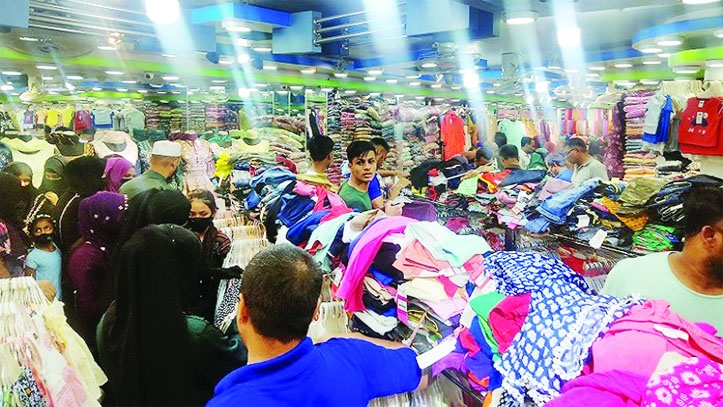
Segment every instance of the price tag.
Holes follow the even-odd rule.
[[[400,285],[398,290],[396,299],[397,305],[397,317],[399,321],[405,324],[409,322],[407,304],[408,306],[408,300],[405,291],[404,285]]]
[[[607,237],[607,232],[603,230],[599,230],[590,240],[589,242],[590,246],[596,249],[600,248],[604,242],[606,237]]]
[[[704,117],[704,113],[702,112],[697,112],[695,122],[696,125],[701,125],[703,122]]]
[[[584,228],[589,226],[590,224],[590,217],[587,215],[578,215],[577,217],[578,219],[577,228]]]

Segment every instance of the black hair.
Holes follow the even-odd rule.
[[[492,150],[485,146],[482,146],[476,150],[475,156],[475,160],[478,161],[483,159],[487,161],[490,161],[493,157],[494,154]]]
[[[212,192],[207,190],[201,189],[197,189],[192,191],[188,195],[188,201],[197,200],[202,201],[214,214],[217,210],[217,206],[216,203],[215,198]]]
[[[583,139],[576,137],[572,137],[567,141],[565,145],[570,149],[577,149],[582,152],[587,152],[587,145]]]
[[[514,145],[510,144],[505,144],[499,148],[498,155],[503,159],[510,159],[514,158],[519,159],[519,152],[518,148]]]
[[[350,163],[356,158],[363,156],[369,152],[375,152],[375,145],[368,141],[352,141],[347,148],[347,159]]]
[[[376,146],[380,146],[384,148],[387,152],[391,150],[391,147],[387,141],[380,137],[376,137],[369,140]]]
[[[334,146],[334,141],[330,137],[322,135],[318,135],[311,138],[308,143],[308,149],[312,159],[315,163],[326,159],[328,155],[332,153]]]
[[[521,147],[524,147],[528,145],[528,144],[532,144],[534,140],[531,138],[526,136],[521,138]]]
[[[502,132],[496,132],[494,136],[493,140],[498,147],[502,147],[502,146],[507,144],[507,136]]]
[[[707,225],[713,225],[722,220],[723,220],[723,189],[716,187],[707,187],[698,187],[691,189],[689,194],[683,205],[684,218],[681,225],[682,231],[686,237],[690,237],[700,232],[703,227]]]
[[[84,156],[71,161],[66,165],[63,177],[64,177],[70,190],[78,194],[83,198],[88,197],[106,188],[106,181],[104,177],[105,167],[105,160],[95,157]]]
[[[28,233],[32,234],[34,229],[38,222],[42,220],[46,220],[52,223],[53,227],[56,227],[56,222],[54,218],[50,215],[45,213],[39,213],[29,222],[27,230],[28,230]]]
[[[256,254],[246,267],[241,284],[241,293],[253,327],[260,335],[286,343],[306,337],[309,326],[313,318],[321,290],[322,276],[318,263],[304,250],[287,244],[272,246]]]

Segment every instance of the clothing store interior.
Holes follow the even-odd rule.
[[[0,407],[170,406],[603,407],[723,407],[723,4],[717,0],[0,0]]]

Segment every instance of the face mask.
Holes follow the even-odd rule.
[[[207,218],[189,218],[187,223],[186,223],[185,227],[192,231],[200,234],[206,230],[206,229],[212,225],[213,220],[212,216]]]
[[[40,244],[41,245],[53,242],[53,235],[51,234],[40,234],[42,235],[35,236],[34,234],[33,239],[33,240],[36,244]]]

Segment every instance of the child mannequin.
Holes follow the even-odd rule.
[[[34,246],[27,256],[26,261],[26,275],[32,276],[38,280],[47,280],[52,284],[56,292],[55,298],[60,299],[61,297],[60,279],[61,273],[61,253],[57,246],[53,243],[53,236],[55,232],[54,220],[49,215],[43,214],[38,214],[32,221],[29,226],[29,232],[34,243]]]

